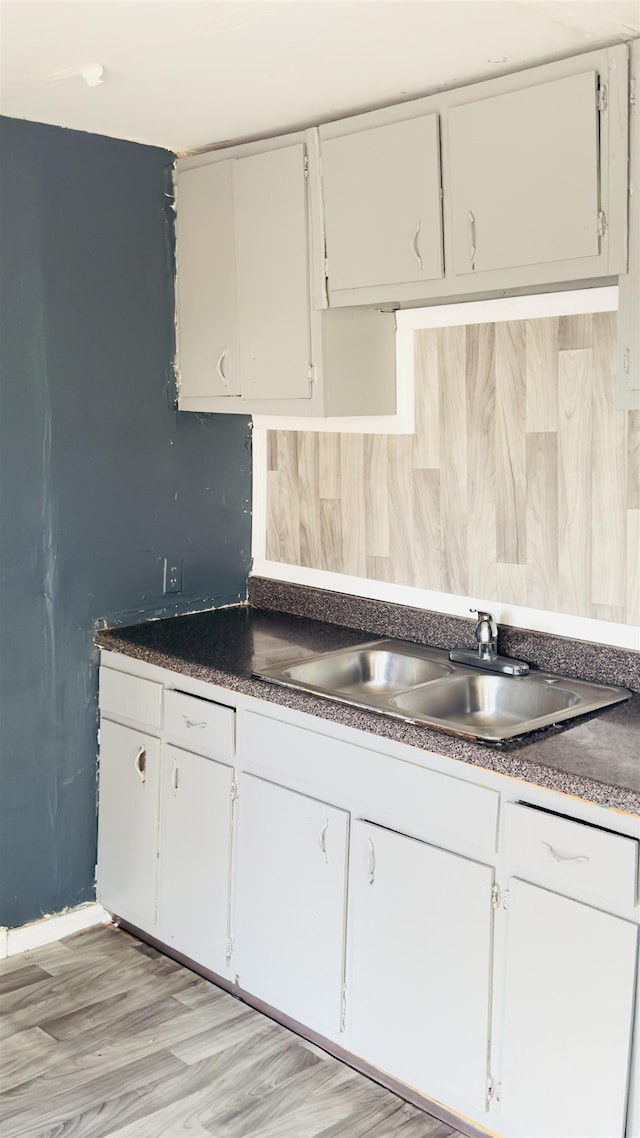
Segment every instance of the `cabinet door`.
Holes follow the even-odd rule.
[[[347,1025],[350,1049],[426,1094],[455,1102],[462,1099],[481,1112],[485,1107],[488,1056],[493,914],[491,899],[493,869],[363,821],[355,821],[352,828],[347,955]]]
[[[262,1000],[308,1026],[334,1038],[339,1034],[342,996],[348,814],[329,805],[251,776],[243,776],[240,787],[235,937],[240,985]]]
[[[185,396],[232,396],[240,394],[234,245],[232,159],[180,172],[177,178],[177,210],[176,233],[177,240],[178,356],[181,394]]]
[[[310,341],[305,152],[302,143],[237,159],[233,167],[233,187],[241,382],[242,399],[310,398]]]
[[[453,218],[454,270],[457,275],[598,256],[599,163],[597,89],[597,72],[592,71],[453,107],[448,116],[448,130]]]
[[[501,1081],[500,1132],[543,1138],[615,1138],[624,1134],[626,1098],[635,971],[637,930],[633,924],[520,880],[511,880],[509,894],[505,1013]]]
[[[438,115],[432,114],[323,140],[321,150],[329,284],[330,291],[416,282],[441,278],[443,273]]]
[[[99,807],[97,878],[97,897],[107,910],[131,922],[141,929],[152,931],[156,921],[156,885],[160,744],[158,740],[139,731],[102,719],[100,730]]]
[[[158,894],[158,937],[199,963],[219,973],[225,972],[228,923],[232,767],[167,745],[163,750],[160,804],[160,848]]]

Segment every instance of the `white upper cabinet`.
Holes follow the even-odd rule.
[[[448,120],[454,265],[455,275],[599,256],[605,217],[599,213],[598,74],[592,70],[578,75],[468,103],[451,109]]]
[[[629,102],[627,45],[619,45],[319,127],[320,138],[329,304],[334,306],[438,300],[453,296],[466,297],[581,280],[600,280],[627,272],[627,179]]]
[[[443,173],[445,204],[445,255],[449,292],[466,294],[576,280],[603,278],[627,272],[628,49],[622,45],[448,93],[449,105],[443,112]]]
[[[240,158],[233,164],[233,192],[241,393],[248,399],[309,399],[311,351],[309,319],[309,280],[304,145],[298,144]]]
[[[321,130],[321,156],[327,256],[327,271],[330,303],[371,303],[378,299],[403,299],[422,294],[424,282],[440,279],[443,274],[439,140],[438,115],[434,113],[335,136],[326,133],[345,125],[335,124]],[[347,126],[359,120],[347,120]]]
[[[236,296],[235,244],[233,218],[233,161],[222,162],[185,171],[180,174],[177,223],[178,263],[178,344],[181,376],[185,393],[194,398],[239,396],[240,392],[238,348],[238,318]]]
[[[324,251],[320,220],[320,191],[316,131],[307,132],[189,159],[180,164],[177,177],[177,331],[180,410],[287,416],[389,415],[395,412],[395,318],[392,312],[364,311],[345,324],[344,314],[328,312],[324,298]]]

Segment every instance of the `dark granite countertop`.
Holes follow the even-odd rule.
[[[609,709],[499,744],[481,743],[272,684],[252,677],[252,673],[274,664],[388,635],[403,635],[387,621],[375,628],[352,627],[336,623],[336,611],[346,619],[353,615],[347,607],[326,611],[327,621],[251,605],[238,606],[97,632],[97,645],[185,675],[378,735],[626,813],[640,814],[640,694]],[[459,633],[469,622],[439,617],[441,627],[430,642],[444,648],[448,637],[461,642]],[[322,610],[322,597],[319,590],[303,590],[314,596],[305,608]],[[638,654],[621,653],[621,667],[638,668],[635,659],[625,665],[625,657]],[[407,639],[429,641],[412,634],[410,626],[401,623]],[[603,675],[600,682],[625,683],[617,676]],[[537,653],[553,655],[553,648],[540,644]],[[581,674],[567,669],[568,647],[564,647],[565,674]],[[582,669],[583,678],[601,678],[590,674],[586,664]],[[416,613],[396,606],[385,606],[401,613]],[[539,667],[550,667],[546,660],[536,660]],[[377,602],[366,602],[375,609]]]

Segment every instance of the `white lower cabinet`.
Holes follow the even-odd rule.
[[[227,966],[231,820],[233,768],[220,762],[167,745],[163,749],[160,806],[160,836],[158,894],[158,937],[177,950],[215,972],[224,974]]]
[[[533,788],[530,803],[515,799],[517,784],[420,761],[415,750],[389,748],[348,729],[326,733],[311,717],[279,718],[282,712],[217,689],[180,691],[137,664],[139,675],[102,668],[97,894],[107,910],[238,986],[247,994],[474,1123],[506,1138],[618,1138],[639,1136],[640,1109],[627,1110],[630,1071],[639,1064],[631,1049],[637,971],[640,832],[626,821],[606,830],[597,810],[579,806],[567,817],[561,797]]]
[[[633,923],[515,878],[509,884],[507,956],[499,1132],[518,1138],[620,1138],[625,1133],[626,1091],[628,1081],[638,929]]]
[[[434,1097],[449,1094],[449,1101],[470,1101],[480,1113],[486,1108],[493,920],[492,898],[493,868],[364,821],[354,821],[352,828],[348,937],[347,1018],[350,1046],[358,1054],[421,1091]]]
[[[158,806],[160,771],[160,741],[142,731],[103,719],[100,728],[100,758],[97,898],[107,909],[147,932],[155,932],[158,834]]]
[[[242,775],[240,785],[235,908],[236,969],[241,987],[289,1016],[333,1038],[340,1032],[343,975],[346,878],[349,814],[330,805],[250,775]]]

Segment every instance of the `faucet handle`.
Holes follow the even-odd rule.
[[[477,614],[479,623],[486,622],[490,623],[496,629],[496,624],[493,616],[491,613],[481,610],[472,607],[469,611]]]
[[[470,609],[471,612],[475,612],[478,617],[478,622],[475,632],[476,638],[480,645],[485,644],[492,644],[495,650],[498,632],[497,625],[491,613],[477,609]]]

